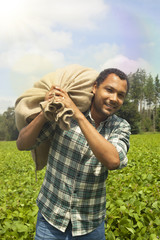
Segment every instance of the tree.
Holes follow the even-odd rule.
[[[131,126],[131,130],[132,134],[136,134],[140,132],[140,114],[137,109],[137,105],[133,102],[129,101],[129,100],[127,97],[123,105],[120,110],[119,110],[117,115],[123,118],[128,121]]]
[[[1,131],[4,131],[4,139],[2,140],[13,140],[17,139],[18,135],[18,131],[15,124],[15,116],[14,109],[13,107],[9,107],[3,114],[1,119],[3,120],[3,124],[1,126]],[[3,126],[3,130],[2,128]]]
[[[145,70],[141,69],[139,69],[134,73],[129,75],[130,87],[130,91],[129,96],[130,100],[132,100],[135,104],[137,107],[137,111],[139,108],[141,113],[142,111],[142,106],[144,102],[144,88],[146,80],[146,74]]]
[[[4,116],[2,115],[0,115],[0,141],[6,140],[5,139],[5,125]]]
[[[144,88],[145,92],[145,98],[147,102],[147,105],[150,107],[153,103],[154,102],[155,90],[154,86],[153,77],[151,75],[151,73],[147,79],[146,85],[145,86],[145,90]]]
[[[154,101],[155,109],[154,107],[154,112],[155,118],[154,116],[155,122],[155,129],[157,129],[156,124],[157,119],[158,115],[157,109],[160,102],[160,81],[158,75],[157,75],[155,79],[154,89],[155,89]]]
[[[156,105],[160,100],[160,80],[158,74],[155,79],[155,99]]]
[[[141,69],[139,69],[134,73],[129,75],[130,86],[130,90],[129,97],[130,102],[134,102],[134,103],[137,107],[137,109],[140,113],[141,118],[140,122],[140,126],[143,131],[155,131],[156,129],[156,122],[158,117],[157,114],[157,108],[159,107],[160,99],[160,81],[158,75],[157,75],[155,79],[153,78],[151,74],[146,74],[145,70]]]
[[[156,130],[160,132],[160,107],[158,108],[157,109],[157,113],[155,121],[155,124]]]

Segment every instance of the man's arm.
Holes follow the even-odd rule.
[[[29,149],[34,145],[39,134],[43,126],[46,121],[46,120],[42,111],[35,119],[33,119],[31,123],[30,123],[20,131],[18,138],[16,142],[17,144],[17,148],[20,150],[25,150]]]
[[[26,150],[31,149],[33,145],[35,145],[37,137],[38,137],[41,130],[43,126],[46,122],[47,121],[45,117],[43,112],[40,112],[38,116],[37,116],[25,127],[20,131],[17,141],[16,140],[17,148],[20,150]],[[52,90],[56,87],[52,86],[50,90],[46,93],[44,100],[46,101],[50,101],[51,100],[53,96],[52,95]]]
[[[98,160],[105,166],[110,170],[116,169],[119,167],[120,163],[119,155],[114,145],[113,145],[102,136],[90,123],[85,117],[83,114],[75,119],[77,120],[77,121],[92,151]]]

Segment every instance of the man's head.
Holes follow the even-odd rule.
[[[98,122],[96,123],[103,121],[109,116],[113,114],[119,110],[123,103],[126,95],[128,93],[129,87],[129,83],[126,74],[119,70],[114,68],[110,68],[101,72],[97,78],[93,88],[93,92],[94,96],[91,108],[92,117]]]
[[[128,78],[126,74],[120,70],[116,68],[110,68],[103,70],[99,75],[96,80],[97,87],[98,86],[107,78],[109,74],[113,73],[118,76],[121,80],[125,80],[127,83],[127,90],[126,95],[129,91],[129,82]]]

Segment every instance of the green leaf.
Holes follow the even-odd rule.
[[[109,231],[107,234],[107,240],[115,240],[115,237],[112,231]]]
[[[133,234],[135,233],[135,230],[132,228],[130,228],[126,227],[127,230]]]
[[[124,205],[124,202],[123,201],[119,199],[119,200],[116,201],[117,205],[122,206],[120,205]]]
[[[151,234],[150,236],[150,240],[159,240],[159,238],[157,238],[156,234]]]
[[[123,212],[121,213],[126,212],[126,207],[124,206],[120,206],[120,211]]]
[[[23,232],[27,232],[28,230],[28,228],[25,224],[17,222],[16,224],[15,222],[15,226],[17,230],[17,232],[22,233]]]
[[[147,178],[147,174],[142,174],[142,180],[145,180]]]
[[[155,201],[152,205],[152,207],[158,210],[159,209],[158,205],[158,201]]]
[[[160,219],[156,218],[157,219],[153,222],[158,226],[160,226]]]
[[[137,223],[137,225],[139,228],[140,230],[143,226],[143,225],[139,220]]]

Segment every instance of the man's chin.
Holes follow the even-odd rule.
[[[105,120],[106,119],[110,116],[114,114],[115,113],[109,112],[103,112],[103,116]]]
[[[105,113],[106,117],[108,117],[114,114],[116,111],[110,110],[104,110],[104,115]]]

